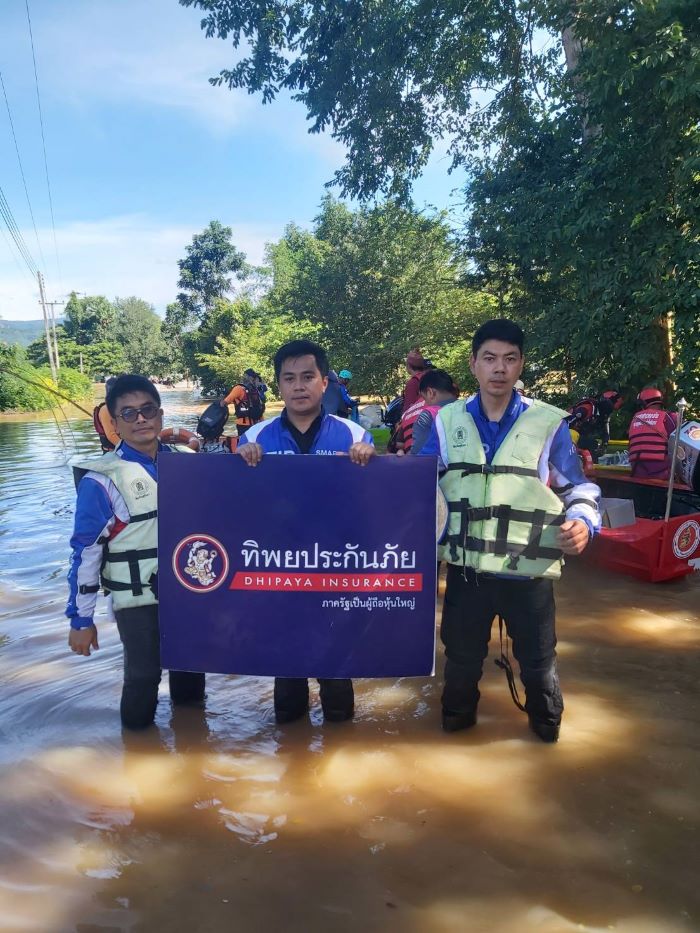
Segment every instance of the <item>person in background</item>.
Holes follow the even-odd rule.
[[[633,417],[628,431],[629,443],[629,458],[632,475],[639,478],[653,478],[666,480],[670,477],[671,461],[668,451],[668,438],[677,428],[677,413],[664,410],[664,401],[662,392],[656,387],[646,387],[637,395],[637,402],[640,409]]]
[[[446,371],[437,368],[428,370],[420,380],[420,394],[425,403],[423,407],[418,413],[412,428],[412,442],[407,452],[413,455],[418,455],[429,438],[435,418],[439,410],[445,405],[455,401],[459,394],[459,390],[453,379]]]
[[[544,742],[558,741],[563,705],[556,664],[555,607],[552,580],[560,575],[563,555],[580,554],[600,527],[599,488],[585,479],[561,409],[521,396],[513,388],[524,366],[522,329],[513,321],[498,319],[483,323],[473,336],[470,368],[480,387],[475,397],[443,406],[436,415],[430,435],[419,455],[437,457],[441,474],[440,485],[449,506],[449,520],[445,542],[438,553],[448,566],[441,634],[446,656],[442,711],[442,726],[447,733],[475,726],[480,695],[478,687],[489,643],[494,616],[501,618],[512,641],[526,695],[524,707],[519,702],[509,659],[502,649],[499,665],[505,670],[514,700],[527,713],[531,730]]]
[[[579,449],[589,451],[594,463],[605,452],[610,438],[610,420],[612,413],[620,408],[624,402],[624,398],[618,391],[610,389],[605,391],[598,396],[587,396],[575,404],[567,418],[570,429],[577,432],[579,436],[577,444]]]
[[[86,656],[99,647],[93,616],[100,583],[111,596],[119,634],[124,648],[124,677],[120,708],[121,722],[126,729],[144,729],[154,721],[161,676],[157,586],[157,463],[159,452],[171,448],[159,442],[163,413],[158,392],[149,380],[140,375],[122,375],[115,380],[107,393],[106,404],[121,440],[116,449],[98,458],[73,465],[78,489],[69,576],[69,595],[66,614],[70,621],[68,645],[75,654]],[[171,670],[169,680],[172,703],[200,703],[204,700],[205,674]]]
[[[105,401],[97,405],[93,411],[93,424],[100,440],[101,447],[103,452],[107,452],[115,449],[120,442],[120,438],[114,427],[112,418]],[[117,377],[108,377],[105,383],[105,393],[108,394]]]
[[[514,387],[516,392],[521,396],[525,394],[525,387],[524,383],[520,378],[516,382]]]
[[[366,465],[375,452],[371,435],[355,423],[327,413],[321,403],[328,381],[329,366],[326,353],[319,345],[307,340],[296,340],[281,346],[274,358],[275,375],[285,407],[281,415],[250,428],[239,441],[237,452],[249,466],[256,466],[266,454],[327,455],[346,453],[354,464]],[[296,677],[276,677],[274,687],[274,706],[277,723],[289,723],[307,714],[309,701],[308,679]],[[337,722],[351,719],[354,713],[354,692],[351,678],[337,679],[320,679],[320,696],[325,720]]]
[[[240,437],[252,425],[262,421],[264,410],[264,405],[259,392],[257,375],[253,369],[245,369],[242,382],[235,385],[221,403],[226,406],[233,404],[235,408],[237,433]]]
[[[334,370],[329,370],[327,376],[327,384],[322,397],[322,403],[324,411],[329,414],[344,418],[348,417],[348,408],[344,399],[343,394],[338,375]]]
[[[409,378],[404,387],[402,395],[402,415],[406,413],[409,408],[414,405],[420,400],[420,390],[419,386],[421,377],[433,365],[430,361],[424,358],[419,349],[411,349],[406,358],[406,367],[409,374]]]
[[[354,421],[359,423],[359,399],[352,398],[349,392],[349,385],[352,379],[352,372],[346,369],[342,369],[339,374],[339,383],[341,387],[341,392],[350,417]]]
[[[262,408],[262,413],[264,417],[268,387],[260,373],[256,372],[254,374],[255,383],[260,397]]]

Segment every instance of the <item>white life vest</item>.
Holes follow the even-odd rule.
[[[157,483],[141,464],[123,459],[117,452],[109,452],[98,458],[73,465],[76,485],[88,471],[106,476],[112,481],[124,500],[129,516],[129,522],[112,537],[103,541],[103,561],[101,571],[101,583],[106,594],[111,594],[115,610],[157,603]],[[179,452],[194,453],[190,448],[169,445],[170,449]]]
[[[565,520],[564,507],[560,499],[539,479],[538,464],[547,441],[566,413],[536,400],[520,415],[495,453],[491,464],[487,464],[478,428],[462,399],[441,408],[437,415],[444,428],[449,464],[439,483],[447,500],[450,515],[445,543],[440,549],[440,559],[481,572],[512,576],[558,578],[561,572],[562,552],[557,542],[558,528]]]

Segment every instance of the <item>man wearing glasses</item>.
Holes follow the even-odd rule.
[[[148,379],[133,374],[118,377],[107,393],[106,404],[115,430],[121,439],[115,451],[74,466],[78,492],[68,580],[70,591],[66,614],[70,620],[69,646],[75,654],[89,656],[99,645],[93,614],[100,584],[111,595],[120,638],[124,647],[124,680],[120,709],[122,724],[129,729],[144,729],[154,721],[161,675],[157,596],[157,456],[163,449],[174,449],[159,442],[163,413],[158,392]],[[175,703],[201,702],[204,698],[205,674],[171,670],[169,678],[171,700]]]

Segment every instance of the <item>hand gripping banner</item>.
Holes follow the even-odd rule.
[[[167,669],[293,677],[387,677],[428,675],[433,672],[435,632],[437,463],[434,458],[375,457],[365,468],[351,463],[347,457],[266,455],[257,467],[248,467],[239,456],[188,456],[164,452],[158,457],[159,597],[162,665]]]

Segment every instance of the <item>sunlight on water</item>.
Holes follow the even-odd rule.
[[[494,668],[497,632],[485,668],[478,726],[469,732],[446,735],[439,730],[441,650],[436,678],[357,682],[356,722],[324,725],[314,684],[310,717],[283,729],[273,722],[271,680],[211,675],[205,710],[172,710],[163,684],[155,728],[138,735],[122,735],[117,713],[121,683],[121,650],[115,629],[99,611],[100,651],[87,660],[68,653],[64,577],[75,500],[69,461],[98,453],[90,421],[73,420],[62,445],[52,420],[0,422],[0,930],[6,931],[161,931],[191,933],[201,930],[370,931],[413,933],[553,933],[613,930],[623,933],[680,933],[700,929],[697,774],[700,721],[697,703],[700,577],[657,588],[570,564],[558,592],[561,676],[566,708],[560,744],[545,747],[528,732],[526,718],[512,705],[502,674]],[[183,391],[164,393],[167,423],[192,428],[203,405]]]

